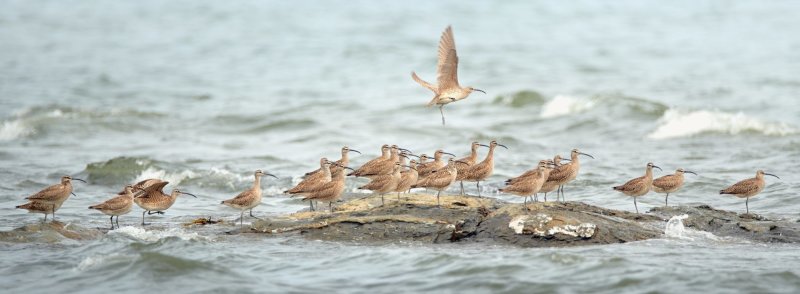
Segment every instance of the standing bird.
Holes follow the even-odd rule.
[[[324,184],[315,187],[310,190],[303,199],[311,201],[315,200],[328,202],[331,214],[333,211],[332,203],[339,199],[344,191],[345,187],[345,172],[340,172],[332,180]],[[348,169],[352,170],[351,168],[344,166],[337,166],[343,169]],[[335,162],[330,164],[333,165],[339,165]]]
[[[145,192],[143,195],[134,197],[134,203],[135,203],[144,210],[142,216],[142,226],[146,225],[145,222],[145,212],[149,215],[154,214],[164,214],[163,211],[169,209],[175,202],[178,196],[182,194],[191,196],[197,198],[196,195],[182,191],[176,188],[170,194],[166,194],[161,190],[170,182],[163,181],[143,189],[138,189]]]
[[[75,195],[73,192],[72,179],[86,183],[87,182],[83,180],[66,175],[61,177],[60,183],[55,185],[50,186],[26,198],[30,202],[16,207],[20,209],[25,209],[32,213],[37,212],[46,214],[44,220],[45,222],[48,214],[52,214],[54,221],[55,219],[55,213],[69,197],[71,195]]]
[[[384,205],[384,195],[395,190],[401,178],[401,169],[402,165],[397,161],[394,165],[392,173],[387,175],[379,175],[372,177],[371,181],[365,185],[357,188],[360,189],[367,190],[371,190],[372,192],[380,194],[382,202],[382,205]]]
[[[770,173],[766,173],[762,170],[758,170],[755,177],[747,179],[740,181],[733,185],[725,189],[720,190],[720,194],[730,194],[740,198],[746,198],[746,213],[749,214],[749,198],[756,195],[762,191],[765,185],[764,175],[768,175],[780,179],[778,176]]]
[[[581,152],[577,148],[571,150],[570,159],[571,162],[560,166],[551,172],[548,178],[549,185],[554,184],[558,186],[557,193],[557,201],[560,193],[563,202],[565,200],[563,190],[563,186],[575,179],[579,173],[580,165],[579,155],[587,156],[593,159],[595,158],[588,154]]]
[[[480,142],[471,142],[471,152],[469,156],[457,160],[467,164],[464,164],[457,165],[458,175],[456,180],[461,182],[460,183],[461,194],[463,197],[465,193],[463,184],[465,171],[470,167],[476,164],[478,157],[477,150],[480,146]]]
[[[475,181],[478,191],[478,196],[481,197],[480,182],[481,181],[485,180],[492,175],[494,166],[494,161],[493,157],[495,148],[498,146],[508,149],[505,145],[500,144],[494,140],[488,145],[479,144],[479,146],[488,147],[489,151],[483,161],[467,168],[467,169],[463,171],[463,176],[459,177],[465,181]]]
[[[308,191],[312,190],[313,188],[331,181],[332,177],[330,168],[331,162],[324,157],[320,159],[320,172],[313,173],[305,178],[299,183],[292,188],[283,192],[284,194],[301,195],[306,195]],[[311,211],[314,211],[313,200],[309,202]]]
[[[527,198],[537,194],[546,180],[551,170],[547,160],[541,160],[538,165],[533,174],[525,177],[518,177],[519,180],[512,184],[510,184],[503,188],[499,189],[500,192],[507,193],[524,197],[524,206],[528,211],[527,202]]]
[[[357,150],[344,146],[341,150],[341,158],[338,160],[333,162],[337,164],[330,167],[331,175],[333,177],[337,177],[339,172],[342,172],[343,169],[339,166],[349,166],[349,152],[354,152],[360,154],[362,153]],[[304,178],[309,176],[313,174],[321,172],[321,168],[304,174]]]
[[[668,206],[668,198],[669,194],[677,191],[683,186],[684,182],[684,173],[688,173],[692,174],[697,175],[695,172],[682,169],[683,168],[678,168],[675,173],[671,175],[667,175],[654,179],[652,184],[652,188],[654,192],[661,193],[666,193],[665,200],[665,207]]]
[[[114,216],[117,216],[117,228],[119,228],[118,217],[128,213],[132,210],[133,205],[134,191],[133,185],[127,185],[124,189],[123,193],[117,194],[117,196],[97,205],[90,206],[87,208],[98,210],[103,213],[110,216],[111,226],[112,231],[114,228]]]
[[[435,95],[427,105],[428,106],[438,105],[442,118],[442,124],[445,125],[445,118],[443,112],[443,106],[447,104],[467,98],[473,91],[478,91],[485,94],[485,91],[471,87],[461,87],[458,82],[457,70],[458,60],[452,29],[449,25],[443,33],[440,40],[438,51],[437,74],[437,85],[433,85],[419,78],[414,71],[411,78],[422,86],[432,91]]]
[[[644,176],[632,179],[625,183],[624,185],[613,187],[613,189],[621,192],[626,195],[634,197],[634,202],[637,214],[638,214],[638,207],[636,202],[636,198],[643,195],[647,194],[650,190],[652,185],[653,179],[653,174],[652,169],[655,168],[661,169],[660,167],[656,166],[652,163],[648,163],[646,168],[646,172]]]
[[[254,174],[255,178],[253,186],[249,189],[242,192],[232,199],[222,201],[221,204],[228,206],[232,208],[241,210],[240,217],[240,228],[243,228],[243,215],[244,211],[249,210],[249,216],[256,218],[252,213],[252,209],[260,204],[262,199],[261,180],[262,176],[266,175],[278,179],[275,175],[269,173],[265,173],[261,170],[256,170]]]
[[[447,164],[442,160],[442,156],[445,155],[456,156],[451,153],[446,152],[440,149],[434,152],[434,161],[430,162],[420,162],[417,167],[419,179],[418,178],[418,183],[430,174],[435,171],[440,169]],[[421,159],[425,158],[426,159],[429,157],[423,156]]]
[[[556,190],[561,187],[554,181],[546,181],[543,185],[539,192],[544,194],[544,199],[545,203],[547,201],[546,197],[548,193]],[[553,158],[554,168],[552,172],[551,170],[551,173],[561,166],[562,166],[561,161],[563,160],[570,161],[570,159],[567,159],[563,158],[559,155],[555,155],[554,160]],[[548,178],[549,180],[549,175]]]
[[[384,173],[387,167],[390,168],[393,166],[394,162],[392,162],[393,153],[392,149],[389,145],[385,144],[381,148],[382,155],[367,162],[357,169],[347,174],[348,176],[365,177],[376,175]]]
[[[409,166],[407,170],[402,171],[400,180],[395,190],[398,194],[397,193],[398,201],[400,198],[400,192],[410,192],[411,186],[417,182],[418,178],[417,164],[416,160],[411,159]]]
[[[412,188],[422,187],[425,188],[429,188],[437,190],[437,206],[440,206],[440,195],[443,190],[445,190],[454,183],[457,176],[457,170],[455,164],[460,163],[452,158],[450,158],[447,165],[432,173],[427,177],[418,181]]]

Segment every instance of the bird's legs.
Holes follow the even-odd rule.
[[[114,228],[114,224],[113,220],[114,216],[113,215],[110,217],[111,227],[110,229],[113,230]]]
[[[118,220],[119,222],[119,215],[117,215],[116,220],[116,224],[118,229],[120,227],[119,224]]]
[[[258,219],[262,219],[258,217],[257,217],[252,214],[252,207],[249,211],[249,215],[254,218]]]
[[[442,125],[445,126],[445,118],[443,112],[443,108],[444,104],[441,104],[439,107],[442,120]]]
[[[145,223],[145,213],[150,211],[143,211],[142,216],[142,221],[141,225],[143,226],[147,225]]]
[[[634,197],[634,202],[637,215],[639,213],[638,210],[637,202],[636,201],[636,197]]]
[[[746,197],[746,214],[749,214],[749,206],[748,201],[749,203],[749,197]]]
[[[464,188],[463,181],[460,181],[461,195],[462,196],[464,196],[465,192],[464,194]]]
[[[665,199],[665,207],[669,206],[668,205],[668,199],[669,193],[667,193]]]
[[[244,211],[245,210],[241,211],[240,216],[240,230],[243,230],[243,215]]]
[[[477,181],[476,184],[478,191],[478,197],[481,198],[482,198],[481,193],[480,185],[480,181]]]
[[[441,191],[438,191],[437,194],[437,207],[440,207],[440,195]]]

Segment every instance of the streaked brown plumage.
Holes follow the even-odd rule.
[[[134,197],[134,203],[135,203],[144,210],[142,216],[142,225],[145,226],[145,213],[150,214],[156,213],[159,214],[164,214],[163,211],[169,209],[175,202],[178,196],[182,194],[189,195],[196,198],[196,196],[190,193],[184,192],[178,189],[173,189],[170,194],[166,194],[161,190],[170,182],[163,181],[146,188],[147,192],[143,195]]]
[[[309,176],[304,179],[294,187],[292,189],[284,191],[285,194],[291,194],[293,198],[295,195],[299,195],[306,196],[312,190],[319,186],[329,182],[332,180],[330,169],[332,163],[325,158],[320,158],[320,166],[321,172],[315,173]],[[314,205],[313,200],[309,201],[310,209],[312,212],[314,209]]]
[[[319,163],[320,165],[319,172],[315,172],[309,175],[299,183],[290,189],[282,192],[286,194],[299,195],[303,195],[303,192],[309,190],[318,185],[320,185],[331,181],[332,174],[329,162],[325,157],[321,158]]]
[[[547,193],[557,190],[560,186],[554,181],[546,181],[541,188],[539,192],[544,194],[544,201],[547,201]],[[553,170],[551,170],[551,172],[557,169],[561,166],[562,166],[561,161],[565,160],[569,161],[569,159],[565,159],[560,156],[561,155],[556,155],[553,160],[554,166]],[[549,180],[549,175],[548,178]]]
[[[401,171],[401,177],[395,190],[398,194],[398,200],[400,192],[410,192],[411,186],[417,182],[418,178],[418,171],[416,170],[417,164],[416,160],[411,159],[409,167],[407,170]]]
[[[665,206],[668,206],[668,200],[669,194],[677,191],[683,186],[684,182],[684,173],[697,174],[694,172],[678,168],[675,173],[671,175],[667,175],[654,179],[652,185],[652,191],[659,193],[666,193],[665,200]]]
[[[584,155],[594,159],[594,157],[588,154],[581,152],[576,148],[570,152],[570,163],[564,164],[558,167],[551,172],[547,182],[550,182],[545,184],[546,188],[550,188],[550,185],[557,185],[557,199],[558,201],[559,193],[565,202],[565,198],[563,192],[563,186],[575,179],[579,173],[580,165],[579,155]]]
[[[749,198],[754,196],[761,192],[765,186],[764,175],[772,176],[780,179],[779,177],[773,174],[764,172],[763,170],[758,170],[755,177],[747,179],[740,181],[733,185],[725,189],[720,190],[720,194],[730,194],[740,198],[746,198],[746,213],[750,214],[749,213]]]
[[[492,175],[494,166],[494,161],[493,157],[495,148],[498,146],[508,149],[505,145],[500,144],[494,140],[488,145],[479,144],[479,146],[488,147],[489,151],[484,160],[476,164],[475,164],[460,172],[464,173],[458,177],[463,181],[476,182],[476,186],[478,191],[478,196],[481,197],[480,182],[485,180]]]
[[[626,195],[633,197],[636,210],[638,214],[638,206],[636,202],[636,197],[642,196],[646,194],[651,190],[653,179],[653,174],[652,169],[655,168],[661,169],[660,167],[656,166],[652,163],[648,163],[646,168],[646,172],[644,176],[635,178],[631,180],[620,186],[613,187],[614,190],[619,191]]]
[[[422,86],[432,91],[435,95],[427,105],[428,106],[439,105],[443,125],[445,124],[445,120],[442,108],[446,104],[464,99],[474,91],[486,93],[482,90],[471,87],[461,87],[458,82],[457,70],[458,60],[452,29],[449,25],[443,33],[439,43],[437,69],[437,85],[433,85],[419,78],[414,71],[411,78]]]
[[[455,182],[457,175],[456,163],[459,163],[452,158],[450,158],[447,165],[432,173],[423,179],[420,179],[412,188],[422,187],[423,188],[429,188],[437,190],[437,206],[440,206],[440,195],[442,191],[446,189]]]
[[[349,152],[354,152],[360,154],[362,153],[357,150],[349,148],[348,146],[344,146],[341,150],[341,157],[339,160],[335,161],[336,165],[331,165],[330,167],[331,177],[337,177],[339,172],[341,172],[344,170],[339,166],[349,166]],[[313,174],[321,172],[321,167],[311,172],[306,173],[303,178],[305,178]]]
[[[465,172],[468,168],[476,164],[478,157],[477,150],[480,146],[480,142],[475,141],[471,143],[471,152],[469,156],[457,160],[465,163],[464,164],[460,164],[456,166],[458,172],[456,181],[460,181],[461,196],[465,195],[463,183]]]
[[[40,202],[32,201],[25,204],[14,207],[20,209],[24,209],[28,211],[28,213],[40,213],[45,215],[44,220],[46,223],[47,215],[55,211],[59,210],[63,203],[56,203],[55,206],[52,204],[45,204]]]
[[[45,214],[45,222],[48,214],[53,214],[53,220],[55,220],[55,213],[70,196],[70,195],[74,195],[73,190],[72,180],[80,181],[85,183],[86,181],[66,175],[61,177],[60,183],[46,187],[46,188],[25,198],[30,202],[19,206],[16,206],[16,208],[29,210],[29,212],[35,212],[39,213],[42,209],[46,210],[49,205],[49,212],[40,212]]]
[[[393,148],[386,144],[381,147],[382,156],[371,160],[364,164],[360,167],[354,171],[346,175],[350,176],[365,177],[369,177],[377,175],[382,175],[387,173],[387,169],[391,170],[395,160],[393,160],[397,150],[397,148]]]
[[[118,194],[114,197],[102,203],[87,207],[90,209],[98,210],[103,213],[110,216],[112,231],[114,228],[114,216],[117,216],[117,227],[119,227],[118,219],[120,215],[128,214],[132,210],[134,194],[132,185],[129,185],[124,188],[124,194]]]
[[[527,198],[532,196],[539,192],[543,183],[545,182],[551,170],[547,160],[541,160],[535,170],[535,172],[524,177],[518,177],[519,180],[512,184],[509,184],[505,187],[498,190],[501,192],[525,197],[524,202],[525,207],[527,210]]]
[[[338,200],[341,196],[344,191],[345,187],[345,172],[340,173],[330,181],[322,185],[318,186],[313,190],[305,196],[303,200],[307,200],[312,201],[314,200],[328,202],[330,211],[332,214],[333,210],[332,203]],[[339,167],[345,169],[350,169],[349,167],[343,166]]]
[[[505,182],[506,185],[513,184],[529,176],[531,176],[537,173],[538,173],[538,165],[532,169],[527,171],[521,175],[513,178],[507,179]],[[560,162],[562,159],[559,155],[555,155],[554,160],[548,160],[547,163],[555,167],[561,166]]]
[[[392,173],[387,175],[379,175],[372,177],[370,182],[365,185],[358,188],[359,189],[370,190],[381,195],[382,205],[384,204],[384,195],[395,190],[401,178],[401,166],[400,162],[395,162]]]
[[[447,155],[456,156],[440,149],[435,151],[434,156],[434,160],[431,162],[426,162],[418,163],[417,169],[419,178],[418,182],[428,176],[432,172],[440,169],[446,165],[446,162],[442,160],[442,156],[446,154]],[[427,156],[424,157],[427,158]]]
[[[262,176],[267,175],[277,179],[276,176],[269,173],[265,173],[261,170],[256,170],[254,174],[255,179],[252,187],[251,188],[240,193],[232,199],[221,201],[221,204],[228,206],[235,209],[241,210],[240,217],[240,227],[243,227],[243,215],[244,211],[249,210],[250,216],[256,218],[252,213],[252,209],[260,204],[262,199],[261,180]]]

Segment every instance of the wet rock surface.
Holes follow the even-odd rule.
[[[707,205],[702,205],[694,207],[685,206],[669,207],[660,207],[654,208],[648,213],[668,220],[671,216],[684,214],[688,216],[683,222],[685,227],[697,230],[710,232],[718,236],[733,237],[762,242],[779,243],[800,243],[800,224],[797,220],[779,219],[774,220],[755,214],[739,214],[735,212],[715,209]]]
[[[13,230],[0,232],[0,241],[4,242],[21,243],[35,242],[46,243],[56,243],[65,240],[87,240],[96,239],[102,236],[104,232],[100,230],[91,228],[87,228],[58,221],[50,221],[46,222],[39,222],[26,225]]]
[[[644,240],[661,236],[664,219],[656,216],[606,209],[576,202],[559,203],[555,202],[529,204],[527,211],[521,203],[509,203],[490,198],[451,196],[442,196],[442,206],[437,208],[435,196],[424,194],[411,194],[398,201],[389,196],[385,205],[380,205],[380,197],[368,197],[349,201],[338,206],[333,213],[327,211],[313,212],[305,211],[281,217],[254,222],[253,231],[275,234],[293,232],[314,240],[347,241],[374,243],[390,243],[408,241],[416,241],[428,243],[477,242],[514,245],[524,247],[555,247],[618,243]]]
[[[372,196],[351,200],[336,206],[332,214],[328,210],[316,212],[304,211],[280,217],[254,222],[251,231],[276,234],[293,232],[309,239],[377,244],[416,241],[426,243],[472,242],[513,245],[523,247],[558,247],[621,243],[662,237],[666,222],[674,216],[685,214],[689,217],[682,221],[687,228],[710,232],[719,236],[726,236],[762,242],[800,242],[800,222],[789,220],[770,220],[754,214],[738,214],[705,206],[690,207],[686,206],[654,208],[645,215],[599,207],[577,202],[543,202],[528,204],[528,211],[519,203],[510,203],[491,198],[451,196],[442,196],[442,206],[437,208],[435,196],[424,194],[402,195],[401,201],[387,195],[385,205],[381,205],[380,197]]]

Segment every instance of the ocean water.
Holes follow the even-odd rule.
[[[482,194],[518,202],[518,198],[496,193],[502,180],[531,168],[538,160],[579,148],[597,159],[583,158],[580,177],[566,188],[566,199],[633,211],[632,200],[609,189],[643,173],[647,161],[663,167],[665,175],[680,167],[697,172],[680,192],[671,195],[669,203],[744,211],[743,200],[717,195],[718,190],[763,169],[782,178],[767,178],[767,189],[749,203],[752,211],[772,218],[800,218],[800,120],[800,65],[799,4],[789,1],[756,2],[634,1],[512,1],[475,3],[414,1],[392,2],[303,3],[270,1],[6,1],[0,5],[0,231],[38,224],[42,217],[14,209],[25,197],[69,174],[88,180],[89,184],[76,183],[75,193],[57,213],[58,221],[80,228],[106,227],[108,218],[84,207],[103,201],[127,183],[156,176],[200,197],[181,198],[165,215],[150,218],[156,225],[143,229],[138,226],[139,207],[119,219],[123,227],[94,240],[74,241],[44,233],[0,242],[0,282],[8,292],[140,292],[145,290],[187,292],[687,292],[797,292],[800,285],[797,244],[764,244],[714,236],[667,224],[662,239],[626,244],[572,248],[530,249],[485,245],[400,243],[390,246],[308,241],[294,236],[226,235],[231,227],[188,229],[179,224],[201,216],[234,220],[238,213],[217,204],[250,186],[254,169],[264,169],[280,177],[265,181],[265,202],[254,211],[261,216],[277,215],[304,209],[306,204],[279,194],[316,166],[320,157],[337,158],[344,144],[365,153],[350,160],[355,166],[375,156],[385,142],[430,155],[438,147],[461,156],[468,152],[470,142],[497,140],[510,148],[497,150],[495,174],[482,188]],[[436,48],[441,31],[452,24],[460,57],[460,83],[486,90],[445,108],[448,126],[442,128],[438,109],[424,107],[432,94],[410,80],[412,70],[428,81],[435,79]],[[664,197],[653,194],[639,198],[640,210],[661,205]],[[353,193],[362,180],[348,180],[348,193]]]

